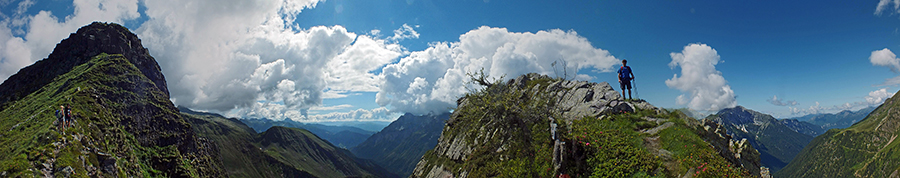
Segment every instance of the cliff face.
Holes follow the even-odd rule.
[[[58,45],[51,56],[19,71],[0,85],[2,106],[0,117],[0,151],[8,154],[0,155],[0,164],[12,166],[0,168],[0,175],[15,177],[43,176],[47,177],[58,176],[164,176],[177,177],[222,176],[220,166],[212,158],[216,150],[210,147],[209,141],[197,136],[190,125],[170,102],[164,79],[155,61],[146,52],[135,35],[117,24],[94,23],[80,29]],[[61,105],[71,105],[76,123],[65,129],[60,127],[54,113]],[[104,52],[119,52],[119,54],[108,54]]]
[[[720,177],[725,176],[745,176],[760,175],[758,153],[746,143],[731,141],[730,137],[717,127],[706,126],[680,112],[659,109],[643,101],[625,101],[606,83],[593,83],[561,80],[535,74],[527,74],[504,83],[494,82],[481,91],[471,93],[458,100],[458,107],[451,115],[434,149],[426,153],[416,166],[411,177],[480,177],[503,176],[536,177],[555,177],[560,175],[614,177],[642,176],[646,175],[670,177],[687,175]]]

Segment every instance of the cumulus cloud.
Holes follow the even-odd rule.
[[[668,65],[673,69],[677,67],[681,67],[681,76],[674,74],[673,78],[664,81],[668,87],[680,90],[684,93],[676,98],[677,104],[682,105],[687,104],[690,109],[706,111],[716,111],[722,109],[736,106],[736,97],[733,91],[724,78],[721,72],[716,70],[715,67],[720,61],[720,57],[714,49],[704,44],[691,44],[684,47],[682,53],[670,53],[672,60]]]
[[[783,101],[780,99],[776,97],[778,96],[773,95],[773,98],[767,99],[768,102],[774,105],[781,106],[793,106],[798,105],[798,102],[796,101],[790,100],[792,101]]]
[[[48,11],[41,11],[33,15],[24,14],[35,2],[30,0],[18,2],[15,12],[12,16],[4,15],[4,19],[0,21],[0,58],[0,80],[5,80],[21,68],[31,64],[40,59],[48,56],[57,43],[82,26],[89,24],[94,21],[122,22],[140,17],[137,0],[77,0],[73,1],[74,13],[64,17],[59,17]]]
[[[885,49],[873,51],[869,57],[870,61],[873,65],[882,66],[888,67],[891,71],[896,73],[900,72],[900,58],[897,58],[897,57],[893,52],[886,48],[883,48]]]
[[[900,60],[893,52],[886,48],[885,49],[873,51],[870,56],[869,59],[872,65],[879,66],[883,66],[889,68],[892,72],[896,73],[900,73]],[[896,85],[900,84],[900,76],[887,79],[880,86],[892,85]]]
[[[232,111],[238,115],[276,119],[314,119],[307,111],[322,104],[323,99],[347,97],[352,92],[377,92],[380,76],[370,73],[394,61],[407,51],[395,41],[418,37],[418,33],[411,27],[405,24],[396,31],[400,37],[387,39],[353,33],[341,26],[319,26],[303,29],[293,26],[294,17],[303,9],[316,6],[317,1],[243,1],[223,2],[219,0],[191,1],[145,1],[149,18],[137,31],[166,73],[173,101],[177,104],[193,108],[222,111]]]
[[[887,91],[887,88],[881,88],[881,89],[869,92],[868,96],[864,97],[868,105],[876,105],[881,104],[888,98],[892,97],[894,94]]]
[[[510,32],[504,28],[495,28],[483,26],[461,35],[459,42],[433,42],[425,50],[412,52],[397,63],[388,65],[382,69],[380,90],[376,95],[376,103],[382,106],[390,106],[392,111],[420,114],[443,112],[455,107],[457,98],[475,86],[469,86],[466,74],[483,70],[490,77],[512,77],[531,72],[552,75],[554,70],[551,64],[555,61],[564,61],[566,65],[556,67],[564,67],[573,73],[585,68],[591,68],[605,72],[612,72],[612,66],[619,61],[605,50],[593,47],[585,38],[572,31],[563,31],[558,29],[535,32]],[[579,76],[583,79],[591,77]]]

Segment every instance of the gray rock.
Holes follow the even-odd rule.
[[[666,122],[666,123],[651,129],[649,129],[645,131],[642,132],[645,133],[652,135],[655,135],[660,131],[670,127],[674,125],[672,122]]]

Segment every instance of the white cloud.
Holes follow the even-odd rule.
[[[377,70],[389,63],[393,62],[400,56],[405,53],[405,49],[395,43],[389,43],[381,39],[374,39],[369,36],[359,36],[353,44],[327,64],[328,72],[327,82],[331,90],[344,91],[359,91],[374,92],[379,90],[377,84],[381,77],[369,72]]]
[[[778,96],[773,95],[773,98],[767,99],[768,102],[774,105],[781,106],[793,106],[798,105],[798,102],[796,101],[790,100],[792,101],[783,101],[780,99],[776,97]]]
[[[289,23],[301,9],[315,6],[316,1],[236,1],[223,2],[218,0],[192,1],[144,1],[149,19],[136,31],[143,40],[144,44],[159,62],[167,77],[172,97],[177,104],[193,108],[226,111],[236,108],[245,108],[265,117],[280,117],[281,113],[267,112],[252,109],[260,105],[256,101],[284,103],[285,108],[302,112],[321,103],[323,90],[326,85],[324,69],[328,61],[336,56],[352,43],[356,35],[339,26],[331,27],[314,27],[307,29],[294,29]]]
[[[27,0],[19,3],[14,16],[6,18],[0,22],[0,50],[0,73],[0,80],[5,80],[21,68],[49,55],[57,43],[82,26],[89,24],[94,21],[102,21],[122,23],[126,20],[134,19],[139,17],[137,0],[77,0],[73,1],[74,13],[63,18],[57,17],[49,11],[41,11],[33,15],[22,14],[33,5],[35,1]],[[21,29],[23,34],[14,36]]]
[[[892,72],[896,73],[900,73],[900,60],[893,52],[886,48],[885,49],[873,51],[870,56],[869,59],[872,65],[888,67]],[[880,85],[883,86],[896,85],[900,84],[900,76],[887,79]]]
[[[415,31],[412,27],[406,24],[404,24],[398,29],[394,30],[394,36],[387,38],[394,41],[397,41],[405,39],[415,39],[419,38],[420,34]]]
[[[868,105],[875,105],[882,104],[886,99],[891,97],[895,93],[889,93],[886,88],[881,88],[881,89],[869,92],[868,96],[864,97]]]
[[[318,109],[325,98],[343,98],[358,92],[377,92],[382,76],[371,73],[409,53],[396,41],[408,38],[416,38],[420,35],[411,27],[405,24],[395,31],[395,36],[384,39],[374,36],[381,32],[373,29],[369,35],[360,35],[347,31],[343,26],[300,28],[292,23],[301,9],[315,7],[316,1],[245,1],[223,2],[219,0],[187,1],[145,1],[149,18],[137,31],[144,43],[159,62],[169,82],[171,96],[176,104],[193,108],[235,113],[246,117],[263,117],[271,119],[315,119],[308,111]]]
[[[259,118],[263,118],[275,120],[280,120],[289,119],[300,122],[325,122],[348,121],[392,121],[397,119],[401,114],[393,112],[384,107],[375,108],[371,110],[361,109],[352,110],[347,112],[332,112],[324,114],[315,114],[319,111],[331,111],[352,108],[352,105],[342,105],[319,107],[313,107],[309,109],[309,112],[291,109],[282,104],[257,102],[253,107],[249,107],[239,108],[230,113],[228,117]]]
[[[401,114],[393,112],[384,107],[380,107],[371,110],[359,109],[347,112],[334,112],[326,114],[316,115],[310,115],[308,119],[299,120],[297,121],[310,122],[329,122],[352,121],[393,121],[397,119]]]
[[[893,52],[886,48],[883,48],[885,49],[873,51],[869,58],[871,63],[874,65],[883,66],[887,67],[891,69],[891,71],[896,73],[900,72],[900,58],[897,58],[897,57]]]
[[[900,0],[880,0],[876,7],[876,9],[874,13],[876,15],[880,15],[884,12],[882,11],[886,11],[889,5],[893,4],[893,10],[896,11],[900,10]]]
[[[352,108],[355,106],[348,104],[340,104],[342,105],[326,106],[316,106],[309,109],[310,112],[317,111],[330,111],[344,109]]]
[[[468,83],[467,73],[473,73],[482,69],[491,77],[499,77],[504,75],[508,78],[531,72],[553,75],[552,62],[559,60],[567,61],[567,65],[558,67],[566,67],[572,76],[580,69],[592,68],[605,72],[613,71],[611,67],[619,61],[605,50],[593,47],[585,38],[580,36],[575,31],[550,30],[533,33],[524,33],[510,32],[503,28],[480,27],[460,36],[460,42],[442,42],[430,43],[428,49],[412,52],[395,64],[391,64],[383,68],[381,76],[383,79],[375,101],[382,106],[390,106],[392,111],[422,114],[447,111],[455,106],[457,98],[467,91]],[[583,79],[589,77],[579,76]]]
[[[720,61],[720,57],[714,49],[704,44],[691,44],[684,47],[682,53],[669,53],[673,60],[668,64],[672,68],[679,67],[682,69],[680,78],[677,73],[672,78],[665,81],[666,85],[671,88],[677,89],[685,93],[676,98],[677,104],[683,105],[687,104],[690,109],[705,111],[717,111],[721,109],[737,106],[735,94],[722,75],[715,67]]]
[[[850,110],[859,109],[865,107],[881,105],[887,99],[893,96],[894,94],[887,91],[888,88],[880,88],[882,89],[875,90],[868,93],[868,95],[863,97],[865,101],[849,102],[843,104],[825,107],[820,106],[819,102],[816,102],[816,105],[812,106],[811,105],[808,109],[804,109],[789,107],[792,114],[814,114],[836,112],[846,110]]]

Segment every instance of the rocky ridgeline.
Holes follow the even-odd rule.
[[[20,156],[0,156],[0,161],[5,165],[16,165],[0,169],[0,177],[60,176],[91,177],[169,176],[174,177],[220,177],[222,171],[213,157],[217,152],[206,139],[200,138],[171,102],[164,78],[157,63],[142,46],[140,40],[126,28],[118,24],[96,22],[83,27],[58,44],[49,57],[22,69],[0,85],[0,125],[23,125],[0,131],[0,141],[13,144],[0,145],[0,150],[7,154]],[[70,105],[76,123],[62,131],[56,124],[53,112],[61,105]]]
[[[503,83],[508,90],[487,92],[512,93],[518,98],[531,98],[531,100],[547,100],[549,117],[529,120],[530,114],[513,115],[522,119],[510,119],[493,118],[483,119],[472,125],[472,114],[484,117],[493,113],[465,113],[474,106],[485,108],[478,103],[473,103],[469,97],[462,97],[457,101],[458,107],[450,117],[433,152],[427,153],[417,165],[411,177],[468,177],[471,173],[467,170],[456,166],[471,160],[479,159],[474,154],[484,147],[499,155],[500,161],[512,159],[504,155],[507,150],[517,150],[514,143],[521,141],[523,136],[509,133],[532,132],[528,122],[550,125],[546,132],[550,132],[553,146],[552,153],[553,172],[566,172],[565,170],[583,169],[585,156],[582,150],[557,136],[567,132],[572,133],[572,122],[589,117],[602,119],[606,116],[634,112],[640,110],[666,114],[668,111],[658,108],[642,100],[625,100],[606,82],[596,83],[581,81],[558,80],[547,76],[532,73],[520,76]],[[735,141],[716,123],[704,123],[687,117],[684,122],[696,129],[700,136],[718,150],[719,155],[726,158],[733,165],[758,176],[760,172],[759,153],[745,142]],[[651,135],[644,139],[644,144],[651,153],[659,157],[672,157],[671,152],[658,148],[660,144],[657,132],[673,126],[672,122],[666,119],[644,117],[644,121],[657,123],[658,127],[641,130],[641,132]],[[520,109],[513,108],[514,112],[528,113]],[[525,142],[542,141],[525,139]],[[693,170],[682,175],[690,175]],[[494,148],[490,145],[500,145]]]
[[[583,81],[572,81],[564,80],[553,82],[546,86],[539,83],[529,88],[528,85],[529,81],[543,80],[548,81],[552,79],[548,76],[534,73],[530,73],[510,80],[505,84],[514,90],[527,91],[522,93],[522,97],[537,96],[543,94],[548,94],[553,97],[549,98],[558,104],[555,114],[563,116],[562,118],[569,122],[574,119],[579,119],[586,116],[595,117],[602,114],[607,114],[629,112],[633,112],[636,105],[645,109],[658,109],[645,102],[626,102],[622,100],[620,95],[606,82],[598,83],[594,83]],[[469,133],[461,133],[461,136],[456,136],[442,135],[439,139],[438,144],[434,149],[435,153],[446,156],[454,160],[466,160],[474,149],[471,143],[466,142]],[[501,130],[496,130],[492,132],[479,132],[476,137],[482,140],[491,139]],[[458,112],[454,112],[450,117],[447,125],[451,125],[461,117]],[[458,108],[465,108],[470,104],[467,98],[463,97],[458,102]],[[417,165],[414,175],[423,175],[420,169],[421,165]],[[430,170],[430,172],[442,172],[438,170]],[[440,167],[436,167],[433,169],[440,169]],[[449,128],[445,126],[445,131]]]

